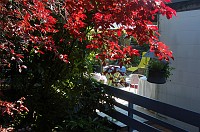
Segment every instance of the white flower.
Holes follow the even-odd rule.
[[[107,80],[106,76],[102,75],[101,74],[100,81],[101,81],[105,84],[107,84]]]
[[[103,82],[101,83],[107,84],[107,80],[106,76],[102,75],[99,73],[92,73],[93,76],[91,77],[94,79],[98,81],[99,82]]]

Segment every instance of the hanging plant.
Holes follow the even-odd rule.
[[[148,65],[147,80],[149,82],[158,84],[162,84],[166,83],[167,77],[168,79],[171,74],[171,70],[175,69],[169,65],[169,62],[165,61],[161,61],[157,59],[154,58],[150,60]]]

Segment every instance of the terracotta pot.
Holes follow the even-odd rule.
[[[147,80],[149,82],[158,84],[162,84],[166,83],[165,71],[154,70],[152,69],[148,69],[148,73]]]

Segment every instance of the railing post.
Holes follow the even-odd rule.
[[[128,102],[128,107],[132,109],[133,109],[134,105],[133,107],[133,103]],[[128,112],[128,116],[132,118],[133,118],[133,113],[129,111]],[[128,131],[131,132],[133,131],[133,128],[130,126],[128,126]]]

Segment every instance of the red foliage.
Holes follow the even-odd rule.
[[[12,117],[14,118],[16,114],[20,114],[22,112],[27,112],[29,111],[28,108],[23,105],[23,101],[26,99],[22,97],[22,98],[18,100],[19,101],[12,103],[14,102],[1,101],[0,99],[0,115],[1,113],[0,117],[2,117],[6,114],[7,114]],[[3,128],[1,124],[0,125],[0,132],[14,132],[14,128],[13,127]]]
[[[80,44],[85,44],[86,48],[93,50],[98,50],[98,57],[103,61],[106,59],[122,59],[128,56],[138,55],[138,52],[130,47],[121,47],[118,43],[118,38],[121,34],[121,31],[125,31],[128,35],[128,37],[133,36],[137,41],[141,45],[145,43],[149,44],[151,48],[151,51],[155,51],[155,55],[162,59],[166,59],[173,58],[172,53],[166,45],[158,40],[158,32],[156,26],[152,26],[152,22],[150,20],[154,19],[154,15],[158,13],[165,15],[169,20],[173,15],[177,15],[175,11],[169,7],[165,5],[165,2],[170,2],[170,0],[117,0],[92,0],[94,1],[86,0],[67,0],[63,1],[59,0],[34,0],[30,1],[24,0],[12,0],[12,4],[7,0],[2,0],[0,7],[0,15],[1,13],[0,27],[2,34],[0,42],[0,50],[8,52],[13,59],[18,60],[23,59],[23,55],[19,54],[14,47],[17,45],[23,50],[27,52],[31,52],[31,50],[27,48],[31,46],[35,54],[43,54],[47,51],[54,52],[56,56],[67,63],[70,62],[68,52],[64,52],[59,49],[60,44],[72,45],[74,41],[80,41]],[[118,25],[118,30],[110,30],[114,23]],[[61,33],[66,33],[68,38],[62,38]],[[60,41],[55,41],[56,34],[60,39]],[[21,40],[17,42],[12,40]],[[93,33],[89,32],[94,29]]]
[[[29,111],[28,108],[23,105],[23,101],[26,99],[22,97],[22,98],[18,100],[18,101],[14,103],[5,101],[1,101],[0,99],[0,109],[3,117],[5,113],[6,113],[11,116],[15,116],[13,115],[17,113],[18,114],[21,112],[27,112]]]

